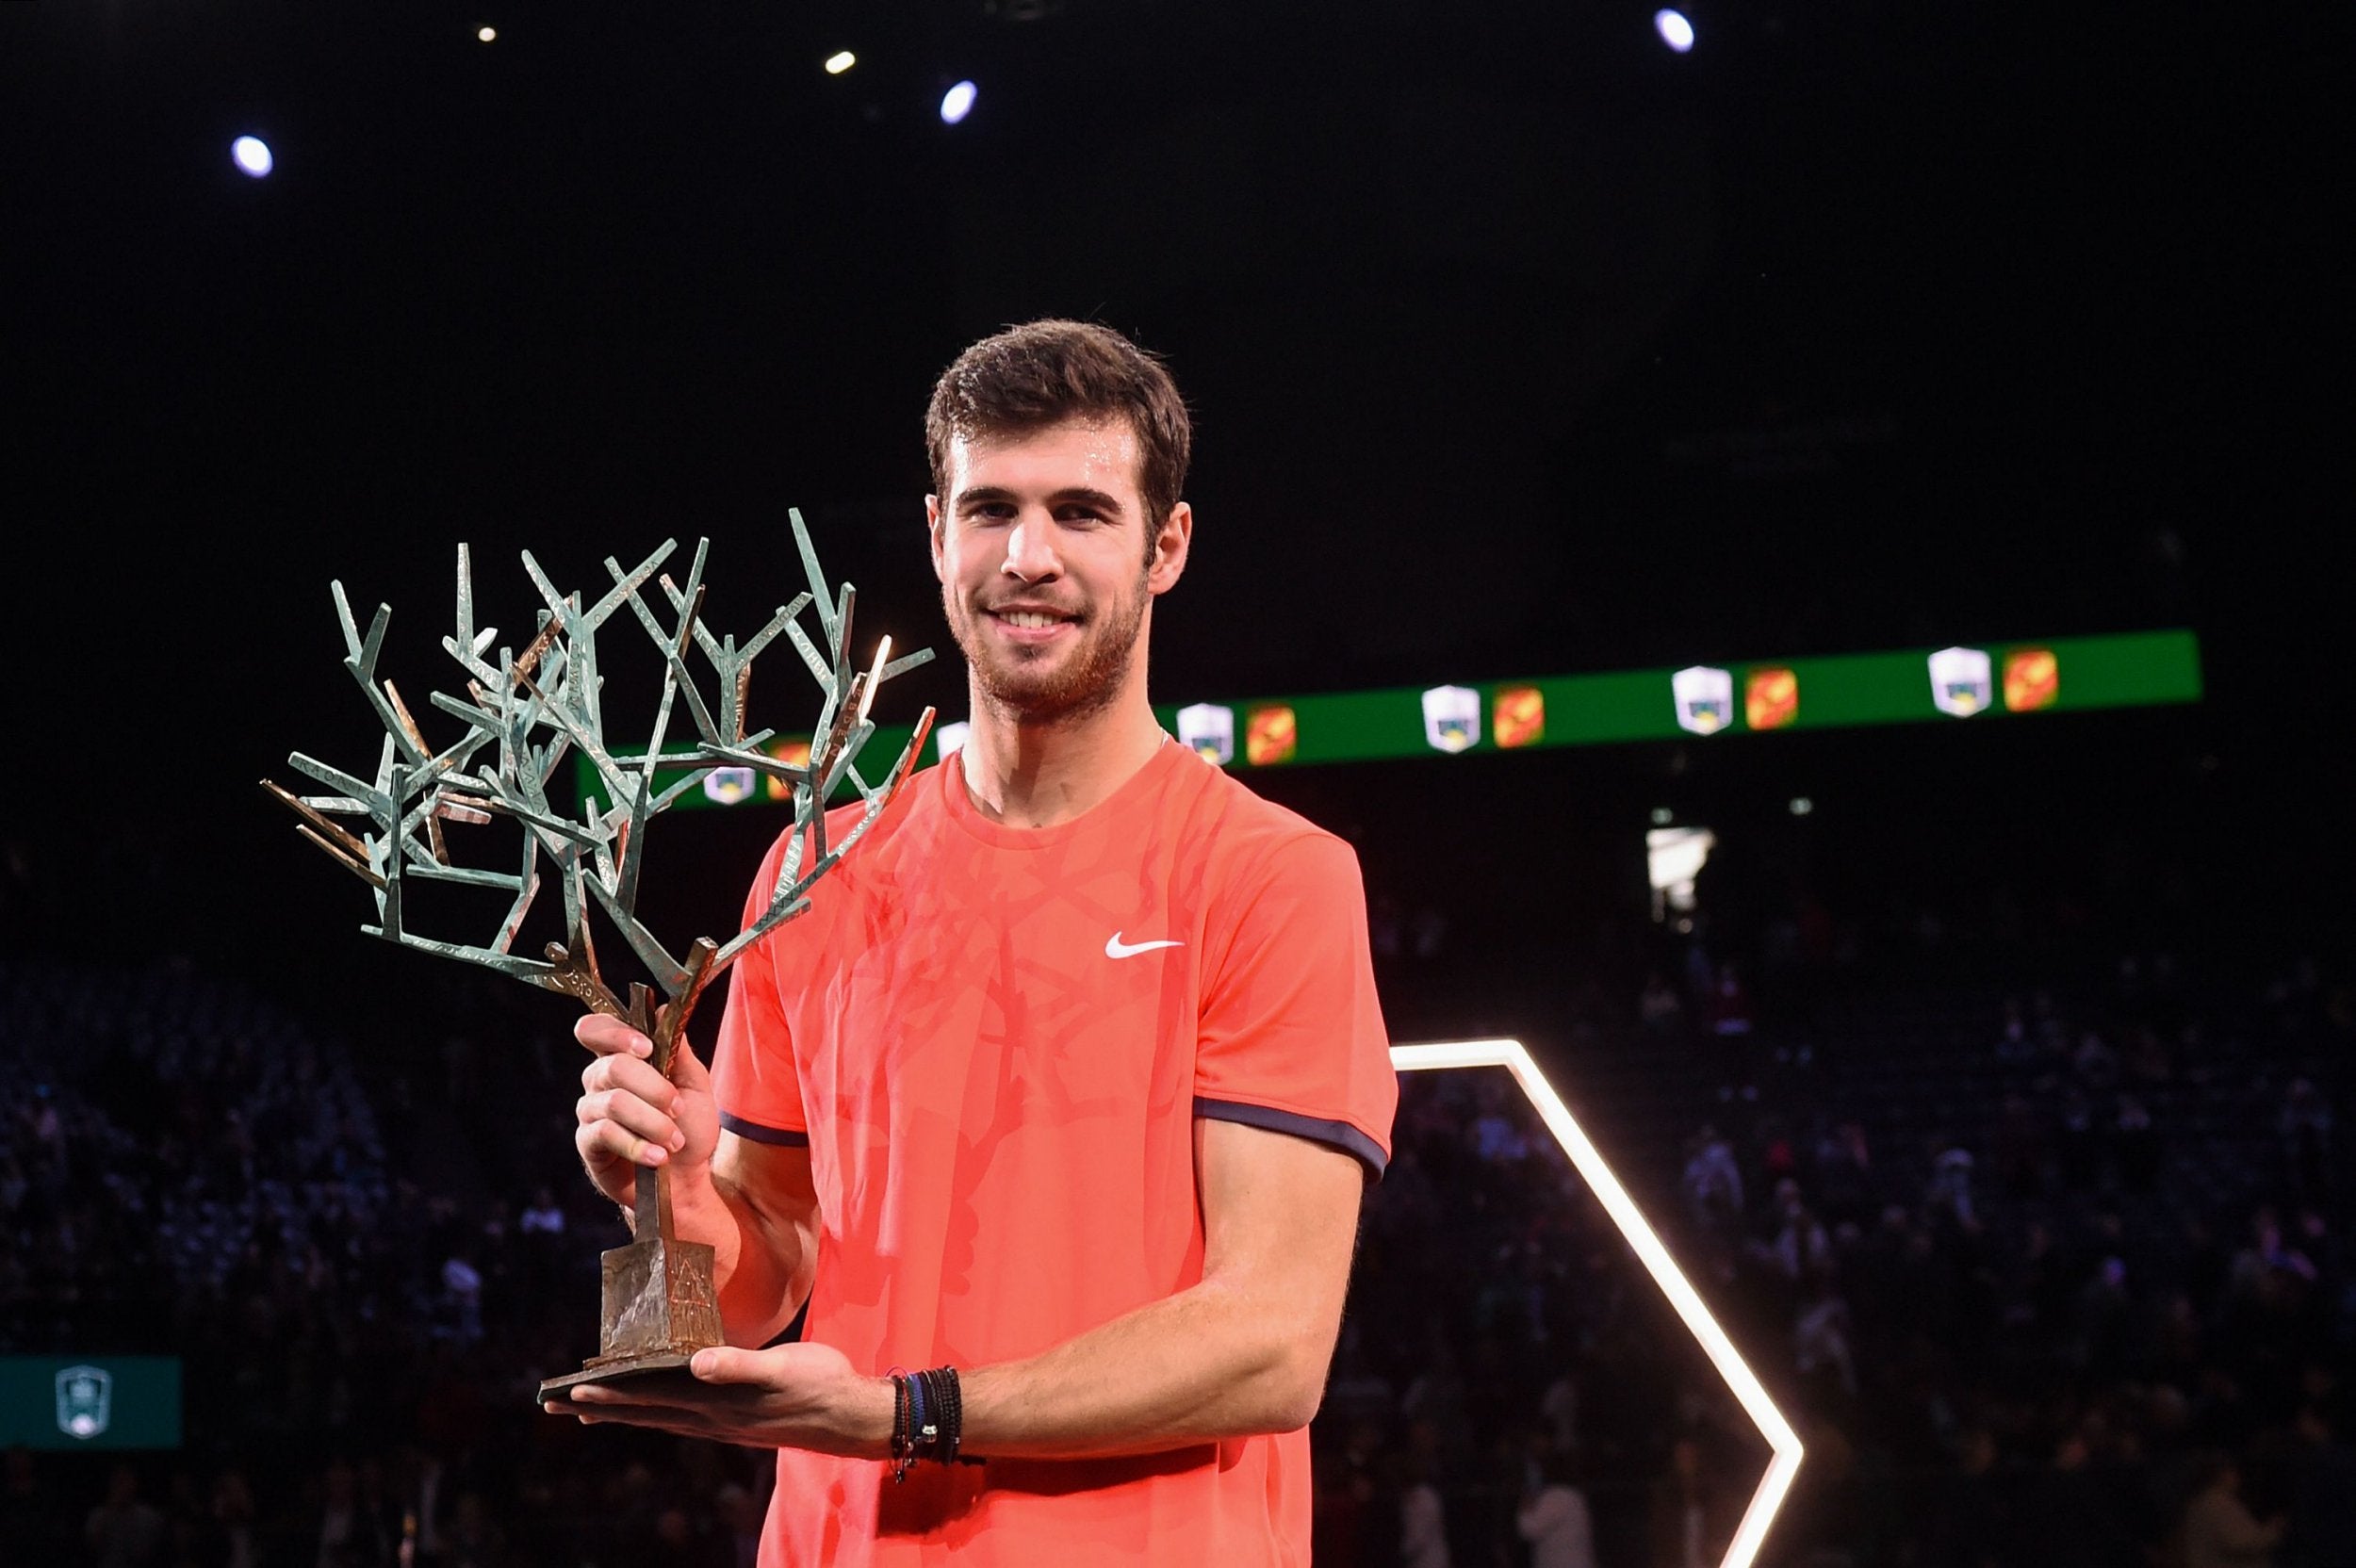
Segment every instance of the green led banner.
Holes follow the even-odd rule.
[[[1921,722],[2007,722],[2047,714],[2196,702],[2202,693],[2198,643],[2189,630],[2169,630],[1582,675],[1155,707],[1164,727],[1215,762],[1244,769],[1304,765]],[[768,798],[763,783],[744,770],[722,769],[679,799],[679,806],[747,804]],[[908,728],[878,727],[875,743],[887,757],[906,743]],[[963,727],[947,724],[924,762],[957,744]],[[800,740],[774,743],[772,751],[791,761]],[[593,776],[584,765],[580,776],[584,797],[594,799]],[[684,776],[657,768],[658,789]]]
[[[0,1449],[15,1446],[55,1449],[174,1449],[182,1444],[181,1364],[178,1358],[151,1356],[40,1357],[0,1356]]]

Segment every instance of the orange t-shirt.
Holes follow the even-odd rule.
[[[1110,797],[1076,820],[1043,829],[1007,828],[974,809],[956,757],[913,777],[872,831],[811,892],[811,909],[759,943],[736,964],[713,1059],[723,1123],[741,1137],[810,1146],[821,1217],[817,1266],[804,1336],[838,1348],[862,1371],[982,1365],[1027,1357],[1200,1281],[1205,1246],[1192,1149],[1195,1118],[1237,1119],[1347,1149],[1378,1176],[1386,1158],[1397,1088],[1373,983],[1360,872],[1350,846],[1170,743]],[[1306,1563],[1313,1500],[1305,1429],[1121,1459],[918,1465],[894,1484],[886,1464],[782,1449],[760,1558],[762,1568],[817,1564],[1141,1562]],[[780,839],[752,887],[747,910],[765,908],[784,847]]]

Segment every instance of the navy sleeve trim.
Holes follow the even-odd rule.
[[[810,1141],[808,1133],[773,1128],[751,1122],[724,1111],[719,1118],[723,1128],[751,1141],[776,1146],[792,1147],[807,1147]]]
[[[1381,1180],[1387,1159],[1380,1145],[1359,1129],[1345,1121],[1317,1119],[1256,1104],[1197,1097],[1192,1107],[1197,1118],[1226,1120],[1281,1132],[1341,1149],[1358,1159],[1366,1167],[1369,1183]]]

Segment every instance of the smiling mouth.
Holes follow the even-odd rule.
[[[1007,626],[1023,629],[1046,629],[1072,623],[1075,617],[1034,610],[993,610],[986,612]]]

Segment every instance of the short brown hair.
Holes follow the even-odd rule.
[[[1190,419],[1185,403],[1162,361],[1107,327],[1071,319],[1047,318],[1018,325],[971,345],[943,371],[934,386],[924,422],[934,488],[946,508],[950,446],[955,439],[1002,437],[1039,430],[1072,417],[1124,417],[1136,434],[1140,449],[1138,486],[1144,506],[1149,555],[1158,529],[1179,501],[1190,457]]]

